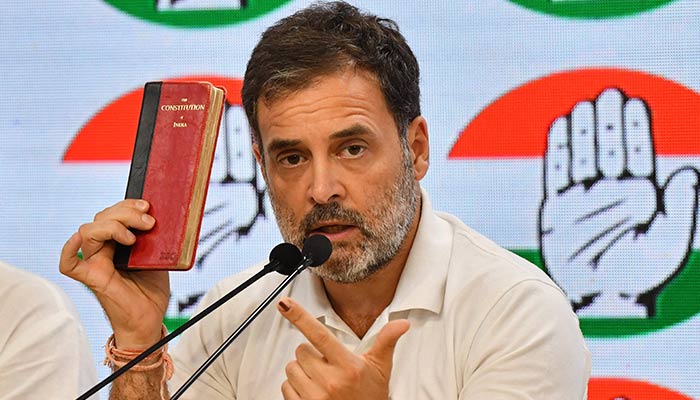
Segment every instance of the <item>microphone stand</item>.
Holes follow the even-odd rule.
[[[86,400],[105,386],[113,381],[167,343],[179,335],[184,331],[202,319],[263,276],[274,270],[272,261],[260,271],[224,296],[190,319],[182,325],[137,356],[122,367],[103,380],[75,400]]]
[[[313,259],[305,257],[304,261],[271,293],[229,337],[199,368],[178,390],[174,395],[170,397],[170,400],[177,400],[194,382],[243,331],[272,301],[276,297],[278,296],[285,287],[305,269],[313,263]]]

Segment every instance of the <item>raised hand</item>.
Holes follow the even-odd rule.
[[[149,204],[142,200],[125,200],[96,214],[93,222],[82,225],[65,244],[62,250],[59,267],[63,274],[83,283],[91,289],[104,309],[112,325],[118,347],[126,349],[144,349],[155,343],[160,337],[163,317],[168,303],[169,293],[168,271],[150,271],[126,272],[115,269],[112,261],[116,242],[126,245],[134,244],[136,238],[128,229],[150,230],[156,222],[147,212]],[[83,251],[81,260],[77,255],[79,250]]]
[[[394,348],[398,340],[410,328],[407,320],[393,320],[383,327],[370,350],[361,356],[355,355],[344,347],[332,334],[328,329],[298,304],[289,298],[283,298],[278,305],[278,309],[283,316],[298,328],[301,333],[308,339],[310,344],[302,344],[296,348],[296,359],[287,364],[286,371],[287,379],[282,386],[282,392],[285,400],[316,399],[349,400],[365,399],[382,400],[388,398]]]
[[[582,101],[575,105],[570,114],[556,119],[550,127],[544,166],[544,198],[540,211],[540,238],[543,261],[553,279],[559,284],[579,310],[578,315],[626,317],[631,316],[645,317],[653,313],[653,303],[640,304],[644,299],[639,296],[656,290],[683,266],[692,245],[697,211],[699,173],[692,166],[675,170],[661,187],[656,180],[656,164],[649,111],[643,100],[636,98],[627,99],[619,89],[605,89],[594,102]]]

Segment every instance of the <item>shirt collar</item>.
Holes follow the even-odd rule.
[[[394,298],[388,307],[388,314],[414,309],[428,310],[437,314],[441,311],[444,299],[447,273],[452,246],[452,230],[447,222],[439,218],[434,212],[426,192],[421,188],[422,203],[420,220],[415,238],[398,284]],[[307,270],[301,273],[292,286],[290,293],[306,310],[319,319],[335,314],[326,295],[321,279]]]
[[[420,220],[416,235],[399,282],[393,301],[388,307],[389,314],[412,309],[423,309],[437,313],[441,311],[444,299],[447,275],[452,248],[453,234],[450,225],[435,214],[433,210],[427,193],[421,188],[422,203]]]

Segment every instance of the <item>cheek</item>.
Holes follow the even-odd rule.
[[[300,189],[295,185],[283,180],[268,180],[268,189],[272,205],[278,215],[284,217],[285,220],[290,220],[295,221],[299,212],[297,209],[303,204],[303,198],[300,198]]]

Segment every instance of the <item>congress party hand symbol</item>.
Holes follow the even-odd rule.
[[[198,274],[195,280],[191,275],[175,274],[171,276],[172,297],[168,311],[168,316],[181,318],[195,308],[202,296],[213,284],[231,273],[220,264],[227,242],[233,242],[248,235],[261,216],[271,215],[266,209],[264,181],[260,175],[252,150],[249,127],[242,106],[225,103],[224,111],[215,152],[193,273]]]
[[[227,240],[234,240],[247,235],[259,216],[266,215],[264,202],[265,194],[265,186],[252,153],[251,136],[244,110],[241,106],[226,104],[217,143],[201,232],[196,266],[200,267],[213,252]]]
[[[608,88],[593,101],[581,101],[574,106],[570,114],[557,118],[550,126],[544,165],[544,197],[540,210],[539,230],[541,255],[548,272],[566,293],[581,315],[617,317],[647,317],[654,312],[653,300],[640,295],[652,293],[669,281],[673,274],[683,267],[692,245],[697,211],[699,172],[690,166],[673,171],[662,186],[657,183],[656,162],[651,125],[650,111],[642,99],[625,97],[619,89]]]

